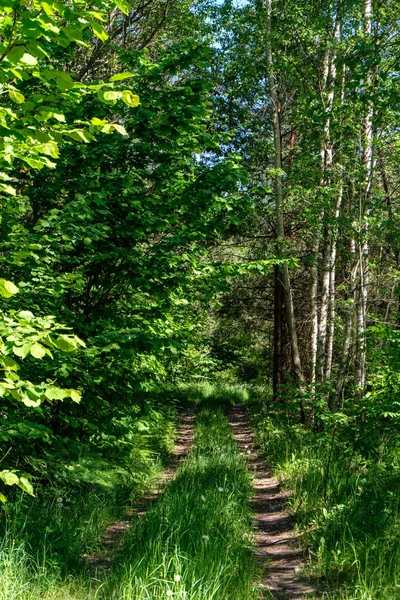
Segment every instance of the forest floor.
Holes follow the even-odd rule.
[[[285,509],[289,493],[281,490],[278,480],[272,476],[270,470],[265,462],[257,453],[255,437],[248,420],[245,407],[241,405],[234,405],[229,412],[229,423],[240,450],[246,458],[253,480],[254,495],[250,500],[254,522],[256,555],[263,569],[263,580],[257,584],[260,589],[268,590],[276,600],[288,600],[315,597],[316,589],[309,583],[301,579],[300,574],[304,567],[304,559],[302,551],[296,542],[297,535],[294,526],[294,520]]]

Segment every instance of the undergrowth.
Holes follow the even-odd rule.
[[[177,399],[184,394],[200,404],[193,449],[162,496],[143,517],[135,519],[132,527],[124,539],[122,552],[113,560],[110,571],[89,571],[83,559],[84,553],[96,553],[109,521],[121,518],[132,500],[159,471],[163,447],[170,445],[175,411],[165,413],[163,418],[145,428],[136,441],[132,461],[137,461],[131,479],[127,464],[120,472],[116,467],[118,456],[112,464],[93,461],[92,482],[88,475],[83,482],[75,472],[71,478],[53,482],[32,499],[25,496],[13,500],[3,512],[3,532],[0,550],[0,600],[164,600],[168,598],[191,600],[255,600],[257,595],[253,585],[257,570],[251,543],[248,499],[251,493],[251,481],[245,462],[239,452],[219,403],[223,401],[229,403],[242,396],[243,391],[227,390],[225,397],[220,387],[214,388],[206,384],[164,393]],[[90,471],[90,464],[82,461],[75,466],[82,465]]]
[[[312,574],[323,579],[326,589],[326,597],[338,600],[394,600],[400,598],[400,475],[399,450],[393,442],[382,437],[378,451],[370,457],[351,435],[351,427],[347,424],[322,427],[313,430],[298,423],[296,413],[288,408],[264,401],[250,404],[252,420],[262,450],[277,476],[293,493],[290,497],[289,504],[303,533],[303,540],[310,550],[309,568]]]
[[[184,600],[250,600],[257,597],[253,587],[256,567],[249,538],[249,510],[247,501],[251,493],[251,481],[244,461],[239,453],[222,410],[204,407],[199,414],[193,450],[180,468],[175,479],[168,485],[162,498],[156,503],[145,517],[137,521],[127,537],[121,563],[116,566],[97,597],[109,600],[160,600],[169,597]]]

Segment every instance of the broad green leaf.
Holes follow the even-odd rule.
[[[15,196],[16,194],[16,189],[13,187],[12,186],[1,183],[0,184],[0,192]]]
[[[133,77],[134,74],[131,72],[124,72],[117,74],[113,75],[110,79],[111,82],[114,82],[124,80]]]
[[[14,485],[19,482],[19,477],[13,472],[9,470],[4,470],[0,472],[0,479],[7,485]]]
[[[80,392],[77,390],[71,390],[73,389],[69,390],[71,399],[75,402],[78,403],[81,401],[81,392]]]
[[[24,53],[21,59],[21,62],[25,64],[30,66],[34,66],[37,64],[37,60],[35,57],[28,53]]]
[[[59,71],[57,75],[56,80],[57,87],[63,91],[67,91],[73,88],[74,86],[74,82],[69,74],[61,71]]]
[[[90,24],[95,35],[103,42],[107,40],[109,36],[103,26],[99,23],[95,21],[90,21]]]
[[[9,95],[11,100],[16,103],[20,104],[24,102],[25,101],[25,97],[19,92],[15,90],[9,90]]]
[[[103,92],[102,95],[105,101],[113,101],[122,98],[122,92],[116,91],[106,90],[108,91]]]
[[[55,345],[61,350],[65,352],[71,352],[76,350],[76,343],[66,336],[64,335],[60,335],[55,341]]]
[[[18,292],[18,288],[11,282],[1,278],[0,281],[0,295],[4,297],[9,298],[11,297]]]
[[[112,127],[119,133],[123,135],[127,135],[127,133],[125,127],[119,124],[112,124]]]
[[[13,346],[12,350],[15,355],[20,357],[21,358],[25,358],[30,352],[31,347],[32,343],[26,343],[21,346]]]
[[[46,2],[40,2],[40,4],[42,7],[47,16],[50,16],[54,15],[54,10],[51,5]]]
[[[129,7],[130,9],[129,2],[126,0],[114,0],[116,5],[124,14],[128,15],[129,13]]]
[[[46,397],[51,400],[62,400],[70,394],[67,391],[57,387],[50,387],[46,389],[45,394]]]
[[[126,105],[130,106],[131,107],[136,107],[140,104],[140,100],[138,95],[133,94],[130,90],[126,90],[122,92],[122,99]]]
[[[46,353],[42,345],[38,343],[34,343],[31,347],[30,352],[31,355],[36,358],[40,359],[44,357]]]
[[[21,475],[17,484],[21,489],[30,495],[32,496],[36,495],[34,493],[33,487],[29,480]]]
[[[14,64],[14,63],[18,63],[24,55],[25,53],[25,48],[22,46],[15,46],[8,52],[7,57],[8,61]]]
[[[23,404],[28,407],[37,407],[41,404],[42,400],[40,398],[36,400],[32,400],[28,395],[24,394],[23,394],[20,399]]]
[[[4,503],[8,502],[7,501],[6,495],[5,497],[1,492],[0,494],[0,502]]]

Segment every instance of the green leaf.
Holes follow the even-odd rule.
[[[34,66],[37,64],[37,60],[35,57],[28,53],[24,53],[21,59],[20,59],[22,63],[23,63],[30,66]]]
[[[51,5],[46,2],[40,2],[40,4],[42,7],[47,16],[51,16],[54,15],[54,11]]]
[[[22,490],[32,496],[35,496],[34,492],[33,487],[29,480],[21,475],[17,484]]]
[[[126,90],[122,92],[122,99],[126,105],[130,106],[131,107],[136,107],[140,104],[140,100],[138,95],[134,94],[130,91]]]
[[[25,53],[25,48],[22,46],[15,46],[8,52],[7,57],[8,61],[14,64],[19,62]]]
[[[119,99],[122,98],[122,92],[109,90],[102,93],[102,96],[105,101],[114,101]]]
[[[116,5],[124,14],[128,15],[129,13],[129,2],[126,0],[115,0],[115,3]]]
[[[46,353],[42,345],[38,343],[34,343],[31,347],[30,350],[30,354],[34,357],[40,359],[44,357]]]
[[[81,401],[81,393],[80,391],[71,389],[70,391],[69,389],[71,399],[75,402],[78,403]]]
[[[68,391],[61,388],[51,386],[46,389],[45,394],[46,397],[51,400],[62,400],[69,395]]]
[[[74,82],[69,74],[61,71],[59,71],[57,75],[56,80],[57,87],[63,91],[68,91],[74,87]]]
[[[20,104],[24,102],[25,101],[25,97],[19,92],[15,90],[9,90],[9,95],[11,100],[16,103]]]
[[[110,79],[111,82],[114,82],[124,80],[133,77],[134,74],[131,72],[124,72],[117,74],[113,75]]]
[[[7,485],[14,485],[19,482],[19,477],[13,472],[9,470],[4,470],[0,472],[0,479]]]
[[[90,21],[90,26],[91,24],[94,34],[102,41],[106,41],[109,37],[106,31],[103,26],[99,23],[95,21]]]
[[[4,297],[9,298],[11,297],[18,292],[18,288],[11,282],[4,279],[0,279],[0,295]]]
[[[5,497],[1,492],[0,494],[0,502],[4,503],[8,502],[7,501],[6,495]]]
[[[15,355],[24,358],[29,354],[31,347],[31,343],[27,343],[20,346],[13,346],[12,350]]]
[[[112,124],[112,126],[116,131],[122,135],[127,135],[127,133],[125,127],[119,124]]]
[[[55,345],[61,350],[65,352],[71,352],[75,351],[77,346],[76,343],[66,336],[64,335],[60,335],[55,341]]]

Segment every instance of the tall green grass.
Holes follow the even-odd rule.
[[[257,403],[251,406],[252,420],[262,450],[277,476],[293,491],[288,502],[303,533],[303,539],[310,551],[309,568],[313,575],[323,579],[327,590],[326,597],[338,600],[394,600],[400,598],[400,467],[398,450],[385,444],[383,439],[378,458],[367,458],[345,436],[345,427],[340,435],[334,431],[313,431],[300,425],[294,416],[275,406]]]
[[[174,481],[169,484],[162,498],[156,503],[145,517],[137,521],[125,541],[125,551],[97,597],[109,600],[163,600],[169,597],[182,600],[251,600],[257,597],[253,584],[257,570],[250,540],[249,510],[247,501],[252,491],[251,482],[245,462],[239,453],[221,409],[203,408],[199,414],[193,450],[180,468]]]
[[[251,481],[246,465],[237,448],[223,412],[217,405],[221,397],[217,395],[217,401],[209,389],[193,390],[199,402],[210,402],[200,407],[193,450],[179,468],[175,479],[167,485],[164,493],[151,507],[147,514],[135,520],[123,543],[123,550],[115,556],[108,571],[88,569],[81,556],[87,552],[96,552],[110,519],[124,516],[123,509],[129,505],[133,490],[128,481],[111,484],[112,478],[102,473],[110,485],[102,486],[86,483],[73,487],[61,483],[47,490],[45,497],[33,499],[22,498],[7,509],[0,549],[0,600],[163,600],[170,598],[189,600],[255,600],[258,596],[252,584],[258,573],[252,549],[248,499],[252,492]]]

